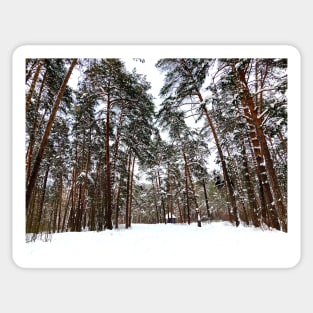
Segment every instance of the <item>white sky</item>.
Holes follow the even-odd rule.
[[[160,72],[155,66],[155,65],[159,59],[160,58],[153,58],[149,57],[151,58],[144,58],[145,62],[146,63],[141,63],[140,61],[136,61],[133,59],[122,59],[125,63],[126,68],[130,73],[135,67],[137,71],[137,73],[141,74],[146,75],[146,80],[151,83],[151,88],[150,92],[153,96],[155,99],[155,104],[157,105],[161,103],[161,101],[158,96],[161,88],[162,88],[164,75],[160,73]]]

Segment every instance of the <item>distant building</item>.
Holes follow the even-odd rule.
[[[166,214],[166,217],[167,223],[176,223],[176,216],[175,215],[170,213],[171,214]]]

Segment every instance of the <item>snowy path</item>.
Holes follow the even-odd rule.
[[[134,224],[130,230],[123,229],[99,232],[63,233],[53,235],[51,242],[38,241],[25,244],[16,252],[14,258],[21,267],[40,268],[169,268],[229,268],[289,267],[295,265],[298,259],[297,252],[293,247],[288,234],[277,231],[268,231],[240,226],[236,228],[227,223],[219,223],[205,224],[200,228],[194,224],[190,225],[172,224],[159,224],[155,225],[139,224]]]

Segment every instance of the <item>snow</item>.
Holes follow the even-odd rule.
[[[203,223],[201,228],[195,223],[189,224],[133,224],[131,228],[127,229],[122,226],[118,229],[95,232],[88,231],[84,232],[74,232],[58,233],[51,235],[51,240],[46,241],[38,239],[32,242],[23,242],[13,247],[13,258],[17,265],[24,268],[258,268],[293,267],[299,260],[298,245],[293,246],[294,241],[290,240],[290,234],[274,230],[266,230],[241,225],[237,228],[226,222]]]
[[[257,116],[257,119],[261,119],[268,111],[268,109],[265,109],[262,113]]]

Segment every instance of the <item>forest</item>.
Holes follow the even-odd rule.
[[[287,59],[239,59],[193,58],[159,59],[154,66],[164,75],[163,85],[159,93],[161,104],[155,105],[155,99],[150,92],[153,82],[147,81],[147,77],[136,70],[128,71],[122,59],[25,59],[26,130],[25,135],[25,210],[26,234],[30,234],[111,230],[118,227],[129,228],[135,223],[153,224],[162,223],[194,223],[198,226],[215,221],[227,221],[236,226],[242,225],[288,232],[287,195],[287,152],[288,140],[287,107],[288,90]],[[79,73],[77,88],[71,87],[68,82],[74,73]],[[145,59],[134,59],[141,64]]]

